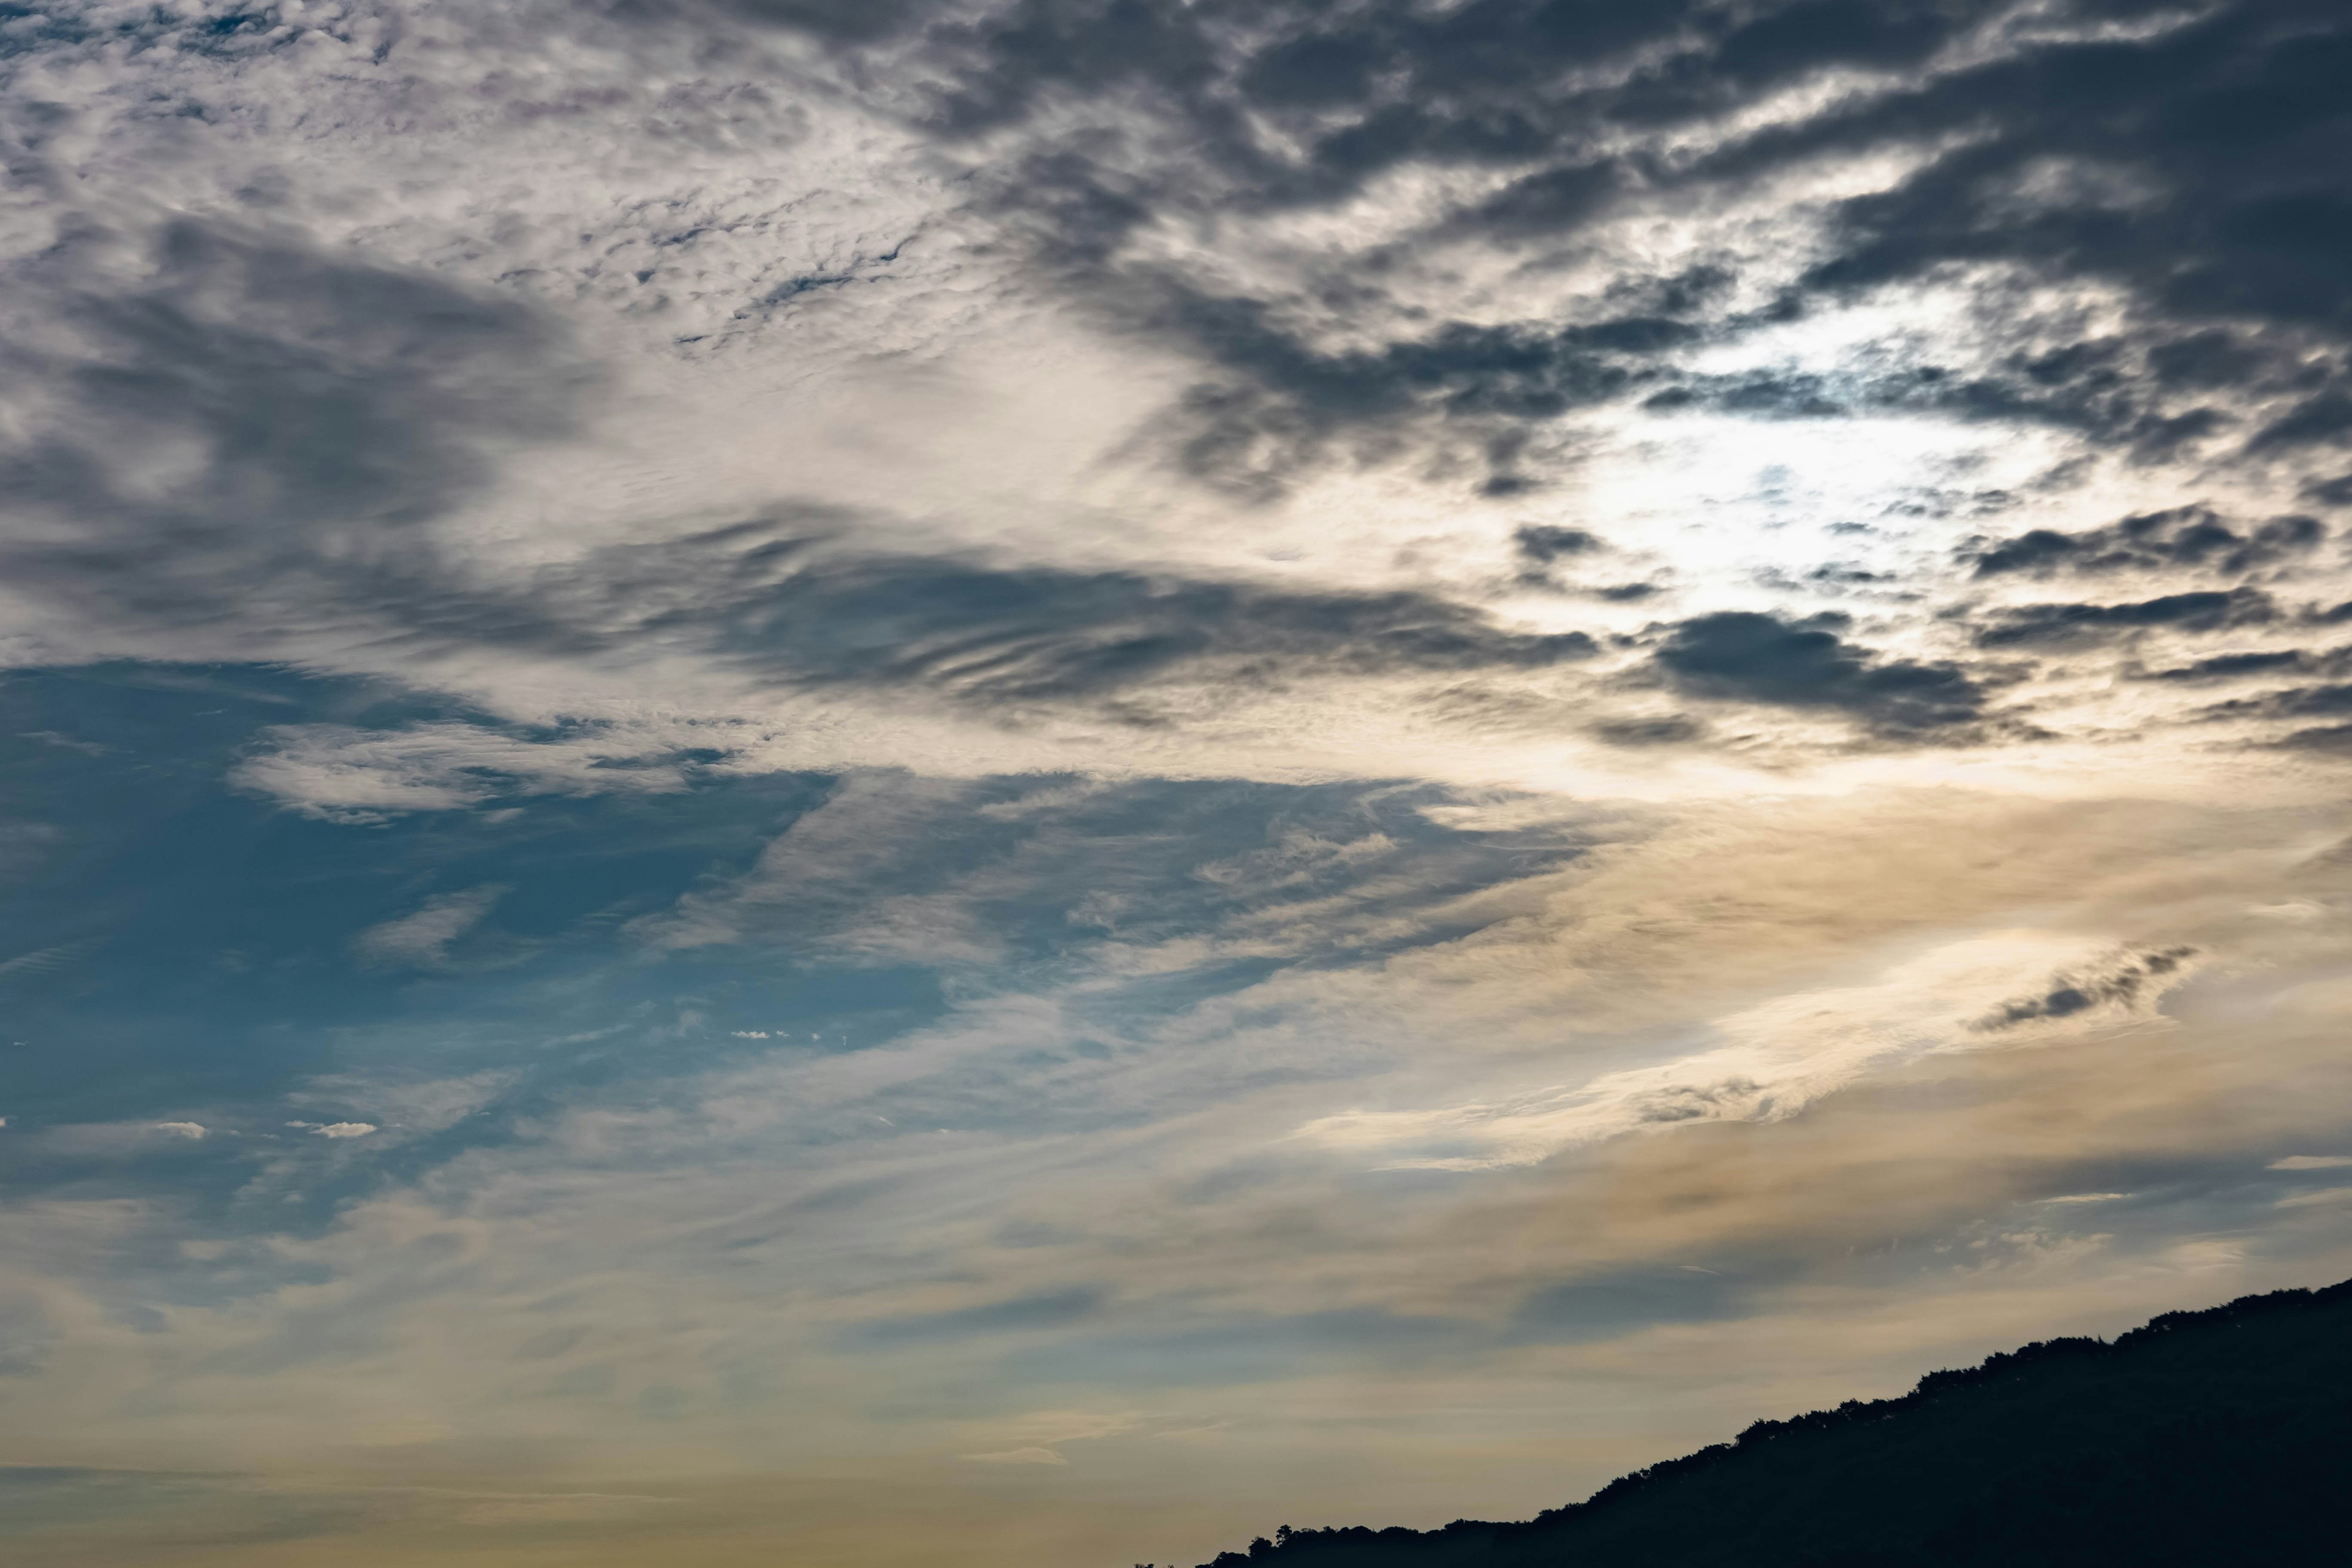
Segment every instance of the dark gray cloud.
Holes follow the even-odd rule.
[[[1840,712],[1887,735],[1916,736],[1974,723],[1983,718],[1987,694],[1979,679],[1956,665],[1889,658],[1843,638],[1852,618],[1831,611],[1796,621],[1754,612],[1719,612],[1683,622],[1672,627],[1651,658],[1655,669],[1675,689],[1696,697]]]
[[[51,301],[51,327],[11,347],[16,428],[0,445],[0,499],[19,520],[47,520],[0,541],[0,560],[16,584],[89,607],[99,620],[201,626],[272,604],[269,620],[358,618],[420,646],[479,643],[574,655],[614,649],[644,634],[684,636],[778,680],[917,685],[992,703],[1100,697],[1211,660],[1230,679],[1270,682],[1304,671],[1531,669],[1594,654],[1586,635],[1510,633],[1475,609],[1424,595],[1291,593],[1242,584],[982,565],[947,559],[845,557],[766,528],[725,530],[662,549],[611,552],[526,592],[500,592],[458,577],[418,531],[485,483],[499,447],[562,434],[576,415],[583,382],[562,330],[527,304],[326,253],[281,234],[180,220],[139,241],[147,253],[126,284],[85,261],[123,237],[88,233],[20,269],[19,292]],[[168,485],[144,479],[141,464],[156,452],[177,463]]]
[[[782,682],[919,688],[987,705],[1106,698],[1185,672],[1225,681],[1273,685],[1297,674],[1459,673],[1542,668],[1593,657],[1599,646],[1584,632],[1513,632],[1473,607],[1420,593],[1305,593],[1240,583],[1035,567],[1002,567],[943,557],[839,554],[818,539],[749,523],[656,549],[608,552],[512,617],[516,627],[618,639],[667,632],[702,637],[724,658]]]
[[[2014,574],[2045,578],[2063,574],[2092,574],[2129,570],[2192,569],[2234,575],[2309,552],[2326,537],[2326,527],[2316,519],[2300,514],[2276,517],[2242,531],[2207,506],[2190,505],[2128,516],[2107,527],[2072,533],[2041,528],[2006,539],[1973,542],[1960,552],[1978,577]]]
[[[1347,432],[1426,417],[1460,426],[1494,458],[1484,488],[1503,494],[1532,482],[1493,432],[1627,398],[1772,418],[1906,411],[2066,427],[2151,461],[2218,449],[2285,455],[2352,438],[2352,382],[2347,382],[2352,140],[2336,88],[2352,41],[2339,7],[2315,0],[2242,0],[2189,16],[2150,0],[2088,0],[2026,15],[1988,0],[1678,1],[1638,9],[1570,0],[1485,0],[1437,9],[1402,0],[1018,0],[993,6],[793,0],[629,0],[621,12],[671,27],[697,15],[790,27],[882,60],[919,62],[919,125],[964,150],[996,137],[976,190],[1022,226],[1066,282],[1202,358],[1210,376],[1182,402],[1169,441],[1183,468],[1248,493],[1272,493]],[[1389,294],[1388,276],[1422,244],[1470,237],[1536,255],[1570,255],[1624,212],[1696,203],[1808,162],[1889,153],[1924,155],[1894,186],[1831,207],[1827,253],[1773,300],[1739,306],[1740,264],[1717,256],[1619,276],[1574,308],[1522,321],[1456,320]],[[1287,284],[1251,291],[1120,253],[1125,240],[1157,222],[1333,204],[1408,164],[1509,173],[1422,229]],[[1974,271],[1983,287],[1979,363],[1882,363],[1846,376],[1762,372],[1692,378],[1675,366],[1684,349],[1799,317],[1862,290]],[[1834,71],[1869,73],[1869,86],[1745,131],[1727,117],[1780,89]],[[2017,282],[2120,289],[2126,318],[2092,331],[2066,307],[2029,308]],[[1333,311],[1352,323],[1345,348],[1307,323]]]
[[[2352,715],[2352,684],[2330,683],[2282,689],[2211,705],[2203,710],[2209,718],[2301,718]]]
[[[1210,479],[1255,466],[1255,484],[1269,490],[1317,455],[1344,428],[1430,416],[1471,426],[1547,420],[1611,402],[1661,374],[1648,360],[1700,337],[1697,325],[1650,317],[1621,318],[1575,325],[1444,323],[1424,335],[1365,349],[1323,350],[1282,321],[1267,300],[1209,294],[1166,277],[1150,285],[1160,302],[1141,312],[1146,323],[1202,355],[1233,380],[1197,388],[1183,405],[1177,454],[1185,468]],[[1508,462],[1517,444],[1491,439],[1486,494],[1507,494],[1524,487]]]
[[[1513,538],[1517,553],[1525,560],[1535,565],[1549,565],[1557,561],[1601,552],[1607,548],[1601,540],[1584,530],[1550,525],[1525,525],[1516,530]]]
[[[2274,601],[2258,589],[2242,588],[2189,592],[2118,604],[2051,603],[2008,607],[1993,613],[1974,637],[1979,647],[2058,646],[2093,642],[2158,629],[2197,634],[2274,623],[2281,617]]]
[[[2193,946],[2175,946],[2147,952],[2126,952],[2084,971],[2054,976],[2046,990],[2006,1002],[1969,1025],[1976,1032],[1997,1032],[2036,1021],[2063,1018],[2103,1007],[2128,1006],[2147,992],[2153,984],[2173,974],[2198,952]]]
[[[291,237],[178,219],[142,237],[84,231],[16,270],[11,286],[47,318],[7,348],[15,427],[0,441],[0,500],[21,525],[0,544],[0,563],[20,587],[152,625],[216,620],[298,579],[320,591],[309,609],[324,611],[415,552],[415,531],[484,483],[497,445],[551,437],[569,426],[581,385],[560,330],[524,305],[315,249]],[[128,282],[108,276],[107,254],[126,242],[145,254]]]
[[[2339,430],[2322,412],[2335,395],[2310,383],[2339,375],[2341,366],[2308,358],[2305,331],[2336,342],[2351,318],[2352,228],[2346,226],[2352,128],[2339,90],[2352,43],[2341,7],[2311,0],[2263,0],[2212,8],[2181,26],[2129,33],[2087,31],[2032,43],[1876,101],[1853,101],[1814,121],[1769,132],[1724,154],[1724,166],[1750,166],[1811,150],[1957,141],[1889,191],[1851,200],[1841,209],[1842,252],[1814,268],[1811,286],[1835,290],[1912,279],[1948,264],[2003,263],[2064,279],[2097,279],[2124,287],[2150,314],[2156,339],[2140,345],[2158,381],[2178,388],[2305,387],[2298,425],[2256,437],[2273,443],[2317,439]],[[2084,21],[2157,16],[2154,5],[2082,7]],[[2038,201],[2032,194],[2054,167],[2074,177]]]
[[[1260,202],[1326,200],[1412,160],[1502,164],[1547,163],[1485,208],[1502,224],[1580,218],[1645,169],[1599,154],[1603,127],[1669,124],[1721,111],[1767,89],[1829,68],[1912,68],[1997,7],[1986,3],[1865,5],[1845,0],[1744,7],[1683,1],[1630,9],[1578,0],[1487,0],[1436,10],[1391,0],[1375,3],[1129,0],[1020,0],[978,22],[946,25],[933,41],[960,68],[939,97],[940,124],[961,132],[1004,125],[1051,101],[1108,92],[1148,99],[1187,120],[1202,152]],[[1244,115],[1272,116],[1304,143],[1304,156],[1284,157],[1244,131]]]
[[[2352,724],[2305,728],[2294,731],[2278,742],[2282,747],[2291,750],[2339,754],[2352,751]]]
[[[1786,417],[1899,408],[2062,425],[2156,460],[2227,439],[2253,453],[2284,453],[2351,440],[2352,131],[2339,89],[2352,58],[2352,26],[2328,0],[2242,0],[2188,16],[2151,0],[2097,0],[2009,16],[1991,0],[1602,5],[1576,0],[1485,0],[1438,9],[1395,0],[1018,0],[982,14],[896,12],[934,71],[929,127],[951,142],[1056,118],[1083,133],[1049,132],[994,188],[1084,288],[1133,293],[1139,276],[1112,258],[1125,237],[1171,213],[1259,212],[1340,201],[1407,164],[1512,172],[1427,232],[1537,249],[1573,247],[1631,205],[1691,200],[1815,160],[1916,149],[1927,155],[1890,188],[1834,205],[1826,253],[1776,303],[1727,315],[1738,268],[1717,258],[1618,280],[1580,324],[1465,322],[1405,310],[1392,342],[1339,352],[1319,347],[1283,308],[1295,300],[1213,291],[1161,269],[1127,307],[1216,366],[1185,456],[1202,472],[1246,463],[1245,430],[1290,424],[1286,461],[1307,461],[1323,430],[1424,413],[1491,424],[1534,421],[1627,396]],[[2021,310],[2017,290],[1990,284],[1983,366],[1908,365],[1842,383],[1759,374],[1714,381],[1677,377],[1671,362],[1690,344],[1797,317],[1841,297],[1956,271],[2121,290],[2128,321],[2102,333]],[[1725,117],[1772,91],[1833,71],[1874,72],[1873,86],[1743,132]],[[1383,300],[1381,273],[1417,241],[1399,240],[1307,288]]]
[[[2251,651],[2211,656],[2184,664],[2158,668],[2130,668],[2125,672],[2134,679],[2182,683],[2219,682],[2257,676],[2336,670],[2345,667],[2345,649],[2315,654],[2297,649]]]
[[[1672,745],[1695,741],[1706,733],[1705,726],[1688,717],[1672,716],[1601,721],[1591,729],[1595,737],[1611,745],[1628,747]]]
[[[1661,359],[1707,339],[1737,275],[1710,260],[1617,278],[1574,323],[1452,321],[1410,310],[1414,325],[1384,343],[1335,351],[1301,327],[1285,295],[1249,296],[1114,258],[1126,237],[1171,211],[1265,212],[1343,199],[1406,163],[1516,167],[1520,176],[1436,226],[1434,233],[1545,245],[1675,179],[1660,161],[1605,149],[1828,67],[1916,63],[1987,7],[1814,5],[1762,13],[1690,2],[1632,8],[1540,0],[1487,0],[1439,11],[1394,0],[1366,5],[1150,0],[1020,0],[975,20],[941,21],[924,35],[939,83],[930,126],[951,142],[1003,131],[1050,106],[1095,105],[1120,122],[1071,137],[1055,132],[993,183],[1001,206],[1026,216],[1043,249],[1079,285],[1205,359],[1217,377],[1194,395],[1180,455],[1193,472],[1271,489],[1321,453],[1335,430],[1424,416],[1479,426],[1539,422],[1656,387]],[[1321,305],[1385,305],[1381,259],[1309,284]],[[1174,133],[1136,131],[1136,115],[1181,124]],[[1489,489],[1525,482],[1497,464]],[[1268,126],[1293,150],[1274,151]]]

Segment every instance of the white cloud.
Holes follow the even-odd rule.
[[[193,1140],[200,1140],[206,1136],[207,1130],[204,1125],[192,1121],[165,1121],[155,1124],[157,1131]]]
[[[686,783],[679,764],[667,755],[681,740],[635,730],[602,730],[587,737],[531,739],[478,725],[444,722],[415,725],[396,731],[367,731],[332,725],[285,726],[269,731],[270,748],[241,762],[230,775],[237,784],[274,796],[289,809],[331,820],[362,822],[397,813],[463,809],[508,791],[554,795],[657,794],[679,792]]]
[[[440,967],[448,962],[450,945],[479,923],[509,889],[501,885],[488,885],[435,897],[413,912],[366,930],[353,939],[352,949],[369,963],[422,968]]]
[[[933,836],[963,817],[971,803],[969,784],[881,771],[841,778],[824,803],[801,816],[763,850],[755,868],[720,889],[688,893],[670,912],[635,921],[632,931],[658,949],[684,949],[737,941],[751,932],[787,931],[818,942],[836,954],[939,962],[983,962],[997,953],[995,937],[976,922],[964,900],[903,889],[908,868],[921,868],[935,852]]]
[[[2052,975],[2095,962],[2111,942],[2021,931],[1964,938],[1895,964],[1876,984],[1793,994],[1714,1020],[1704,1028],[1724,1044],[1664,1063],[1601,1075],[1582,1084],[1531,1090],[1500,1101],[1474,1102],[1425,1110],[1354,1111],[1315,1119],[1295,1135],[1325,1147],[1379,1155],[1395,1166],[1470,1170],[1533,1163],[1571,1145],[1636,1131],[1658,1131],[1705,1121],[1782,1121],[1866,1073],[1927,1052],[1980,1047],[1991,1039],[1970,1027],[1987,1010],[2021,993],[2050,988]],[[2115,1019],[2111,1014],[2034,1025],[2032,1037]],[[2186,973],[2175,970],[2161,985],[2150,985],[2135,999],[2139,1016]]]
[[[2268,1167],[2273,1170],[2290,1171],[2332,1169],[2352,1167],[2352,1155],[2299,1155],[2286,1157],[2272,1162]]]

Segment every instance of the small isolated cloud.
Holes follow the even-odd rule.
[[[1066,1467],[1069,1461],[1054,1450],[1040,1447],[1027,1447],[999,1452],[969,1454],[959,1457],[968,1462],[995,1465],[1021,1465]]]
[[[352,949],[363,961],[374,965],[435,968],[446,963],[449,945],[478,923],[509,889],[499,885],[487,885],[435,898],[410,914],[368,929],[353,939]]]
[[[206,1136],[208,1131],[204,1125],[193,1121],[175,1121],[155,1123],[156,1131],[192,1140],[200,1140]]]
[[[341,1121],[323,1124],[300,1121],[288,1121],[286,1126],[331,1139],[351,1139],[368,1135],[379,1130],[375,1124],[357,1121]]]
[[[2332,1169],[2352,1167],[2352,1155],[2295,1155],[2272,1162],[2268,1168],[2273,1170],[2292,1171]]]

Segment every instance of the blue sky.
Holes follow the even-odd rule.
[[[10,1562],[83,1565],[1184,1563],[1289,1524],[1522,1516],[1763,1417],[1892,1389],[2000,1347],[2352,1272],[2345,761],[2352,674],[2352,150],[2342,8],[2315,4],[1388,3],[269,0],[0,5],[0,1515]]]

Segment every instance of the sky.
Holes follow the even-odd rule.
[[[2352,1272],[2352,25],[2335,0],[10,0],[0,36],[0,1555],[31,1568],[1186,1564],[1292,1526],[1524,1516],[1763,1418],[1881,1394],[2015,1344]]]

